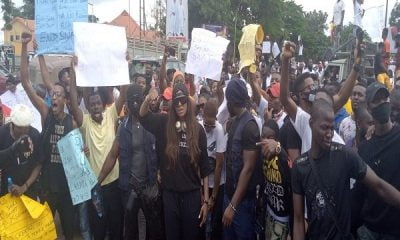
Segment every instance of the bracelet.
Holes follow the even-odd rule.
[[[229,205],[236,214],[236,212],[237,210],[231,202],[230,201]]]

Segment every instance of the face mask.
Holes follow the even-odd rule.
[[[371,114],[375,121],[376,121],[381,124],[384,124],[388,122],[390,118],[391,107],[389,102],[384,102],[386,103],[383,103],[373,109],[372,108]]]

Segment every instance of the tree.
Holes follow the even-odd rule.
[[[315,11],[315,10],[311,12],[305,13],[305,22],[306,28],[305,26],[306,31],[303,30],[302,38],[305,48],[304,52],[306,59],[310,58],[314,60],[324,60],[324,57],[326,50],[329,46],[329,40],[325,33],[326,28],[327,30],[326,22],[328,14],[321,11]]]
[[[391,26],[396,26],[399,30],[400,28],[400,4],[398,3],[397,2],[392,10],[391,15],[389,21],[389,22]]]
[[[21,8],[20,6],[20,17],[26,18],[27,19],[31,19],[33,20],[35,16],[35,0],[23,0],[24,4]]]
[[[11,1],[13,0],[1,0],[2,6],[1,8],[3,12],[3,19],[5,22],[5,26],[4,24],[5,29],[10,30],[11,30],[12,26],[10,24],[11,20],[12,22],[13,17],[19,14],[19,10],[15,7],[15,4]],[[17,12],[18,10],[18,14]]]

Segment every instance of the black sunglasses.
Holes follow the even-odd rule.
[[[181,97],[179,98],[173,99],[173,104],[174,106],[178,106],[180,102],[181,106],[182,105],[186,104],[188,100],[187,97]]]

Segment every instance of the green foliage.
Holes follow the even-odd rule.
[[[305,56],[316,60],[321,58],[329,44],[329,40],[325,34],[326,27],[327,14],[323,12],[305,12],[300,5],[296,4],[293,0],[221,0],[217,1],[213,0],[189,0],[189,30],[195,27],[200,27],[204,24],[209,24],[224,25],[228,27],[229,35],[229,39],[237,45],[242,34],[241,29],[246,25],[252,23],[257,23],[263,26],[264,32],[270,36],[273,40],[281,44],[283,40],[289,40],[297,42],[298,34],[302,36],[305,49],[304,52]]]
[[[400,4],[398,3],[397,2],[392,10],[389,21],[391,27],[392,26],[397,26],[398,29],[400,29]]]
[[[11,1],[13,0],[1,0],[2,6],[1,8],[3,12],[3,19],[5,22],[5,26],[4,24],[5,29],[10,30],[11,28],[10,22],[11,22],[14,17],[20,17],[28,19],[34,19],[34,0],[23,0],[24,4],[23,6],[19,8],[15,7],[15,4]]]

